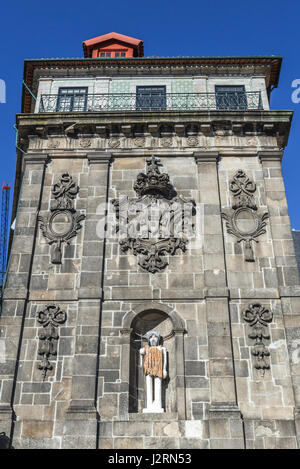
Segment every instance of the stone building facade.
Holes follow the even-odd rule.
[[[274,57],[224,58],[149,58],[140,56],[128,58],[43,59],[25,61],[25,83],[37,97],[37,101],[24,89],[23,112],[16,117],[19,137],[14,206],[15,228],[13,233],[0,322],[0,430],[14,448],[298,448],[300,444],[300,285],[280,163],[288,137],[293,112],[269,110],[270,89],[277,84],[282,59]],[[186,203],[189,215],[178,219],[189,221],[189,237],[166,236],[161,239],[120,238],[121,225],[128,227],[130,218],[120,216],[121,197],[147,202]],[[163,385],[163,413],[143,414],[145,396],[143,371],[137,356],[147,330],[159,330],[168,354],[168,376]],[[111,226],[119,225],[119,231],[108,233]]]

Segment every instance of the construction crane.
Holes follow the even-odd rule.
[[[3,183],[2,187],[1,200],[1,214],[0,237],[0,297],[1,295],[4,278],[6,271],[7,242],[8,238],[8,223],[9,209],[10,187],[11,187],[9,183]]]

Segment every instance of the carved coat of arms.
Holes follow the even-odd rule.
[[[195,212],[195,202],[178,195],[170,182],[168,174],[159,172],[160,160],[153,156],[147,159],[147,172],[138,174],[134,187],[137,197],[130,199],[121,196],[119,200],[114,199],[112,202],[116,211],[121,248],[123,252],[130,250],[139,258],[138,263],[142,268],[152,273],[160,272],[169,264],[164,256],[169,255],[174,255],[178,249],[185,251],[188,241],[193,231],[193,216]]]

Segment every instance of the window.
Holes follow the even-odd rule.
[[[98,57],[105,58],[117,57],[116,58],[122,57],[126,57],[126,53],[124,52],[117,51],[105,52],[98,51]]]
[[[111,52],[99,52],[98,50],[98,57],[101,56],[99,57],[103,58],[107,57],[105,58],[110,58],[111,56]]]
[[[245,92],[245,88],[242,84],[241,86],[215,86],[216,100],[216,105],[217,109],[232,110],[240,110],[247,109],[247,97]]]
[[[83,111],[87,110],[86,109],[88,88],[84,87],[76,88],[63,87],[65,88],[59,88],[57,104],[57,112]]]
[[[161,110],[166,109],[166,86],[137,86],[136,91],[136,110]]]

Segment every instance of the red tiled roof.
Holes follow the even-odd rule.
[[[135,49],[139,49],[139,56],[143,56],[143,41],[139,39],[133,38],[128,36],[113,32],[103,35],[84,41],[83,40],[83,45],[84,57],[91,57],[91,50],[93,46],[105,43],[109,41],[114,41],[119,42],[131,45]]]

